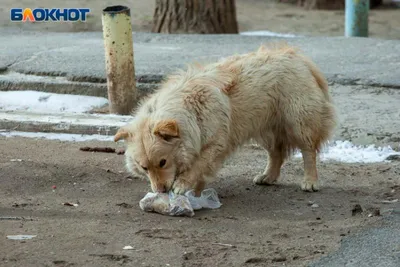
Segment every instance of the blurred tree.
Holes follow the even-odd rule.
[[[298,7],[299,6],[304,7],[307,9],[344,9],[345,5],[345,0],[297,0]],[[370,8],[374,8],[382,4],[383,0],[370,0]],[[283,2],[285,1],[279,0]]]
[[[212,34],[238,33],[238,26],[236,18],[236,13],[235,0],[160,0],[156,0],[156,5],[153,18],[153,25],[152,32],[159,33],[189,33]]]

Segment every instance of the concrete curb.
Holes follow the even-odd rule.
[[[103,97],[107,98],[107,84],[104,82],[92,82],[72,81],[66,77],[60,76],[43,76],[24,74],[16,72],[8,72],[0,74],[0,91],[18,91],[31,90],[45,92],[49,93],[68,94],[82,95]],[[154,91],[160,85],[157,83],[137,82],[138,95],[139,99]]]
[[[43,76],[19,73],[17,72],[5,72],[0,74],[0,91],[18,91],[31,90],[50,93],[67,94],[94,96],[103,97],[107,98],[107,85],[105,81],[101,80],[94,81],[82,79],[72,79],[62,76]],[[362,85],[370,87],[374,87],[396,89],[400,89],[400,84],[391,83],[383,84],[366,81],[362,81],[358,79],[345,79],[333,76],[334,77],[327,77],[328,82],[331,84],[338,84],[346,86],[353,85]],[[163,76],[154,77],[149,75],[150,78],[140,77],[137,80],[136,85],[138,92],[138,100],[159,88]]]
[[[87,114],[66,114],[62,113],[56,114],[50,114],[14,111],[12,112],[0,112],[0,129],[9,130],[28,132],[49,132],[56,133],[79,134],[85,134],[90,135],[94,134],[103,135],[114,135],[118,129],[120,127],[128,123],[134,117],[128,116],[109,115]]]

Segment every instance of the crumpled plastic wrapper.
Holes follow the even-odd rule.
[[[197,210],[205,208],[210,209],[214,209],[218,208],[222,205],[218,198],[217,192],[214,189],[211,188],[203,190],[200,197],[196,197],[193,190],[186,192],[185,195],[177,195],[171,192],[169,193],[154,193],[150,192],[146,194],[144,198],[140,200],[139,205],[142,210],[148,212],[154,212],[159,213],[164,215],[175,216],[187,216],[191,217],[195,215],[194,210]]]

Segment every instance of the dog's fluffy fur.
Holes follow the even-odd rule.
[[[302,152],[304,163],[304,178],[301,188],[306,191],[318,191],[318,177],[316,165],[316,155],[323,144],[329,139],[335,124],[335,112],[329,92],[327,82],[323,75],[312,61],[298,52],[295,48],[282,44],[269,47],[263,46],[253,53],[232,56],[218,62],[204,66],[193,66],[175,75],[170,76],[158,91],[140,104],[133,122],[119,129],[114,140],[124,139],[127,143],[126,156],[126,163],[129,170],[149,177],[153,191],[162,192],[172,190],[177,193],[181,194],[190,189],[201,191],[206,183],[212,181],[226,158],[239,147],[250,140],[254,140],[268,151],[268,163],[264,172],[253,179],[256,184],[271,184],[277,180],[284,160],[297,148]]]

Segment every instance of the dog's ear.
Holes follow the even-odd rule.
[[[153,131],[153,133],[158,136],[162,137],[164,140],[168,141],[174,138],[179,138],[179,127],[176,121],[174,120],[163,120],[155,124]]]
[[[133,134],[125,127],[121,127],[117,132],[114,137],[114,142],[118,142],[120,140],[131,140],[133,136]]]

